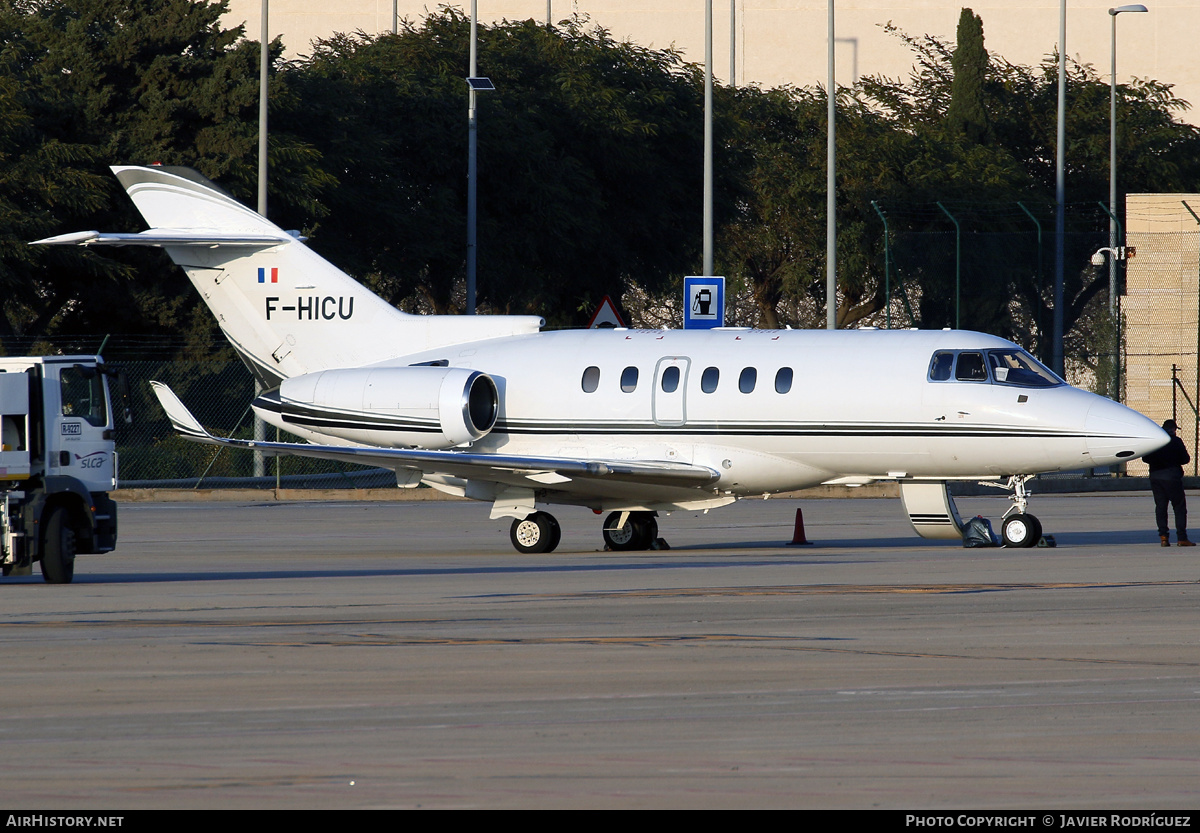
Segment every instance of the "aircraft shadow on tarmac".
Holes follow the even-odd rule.
[[[158,583],[299,579],[362,578],[472,575],[500,575],[650,571],[736,567],[741,568],[789,566],[800,567],[822,565],[828,563],[818,557],[801,558],[787,557],[768,559],[710,559],[703,560],[674,558],[655,553],[651,559],[631,561],[628,553],[621,553],[625,558],[619,562],[584,562],[531,564],[434,568],[333,568],[322,566],[310,569],[216,570],[209,572],[191,570],[129,573],[125,572],[76,574],[73,584]],[[5,582],[42,584],[42,578],[36,574],[28,577],[11,577]],[[597,555],[603,553],[585,552],[581,553],[556,553],[556,556]],[[870,559],[854,559],[856,564]]]
[[[710,568],[797,567],[828,565],[833,556],[842,564],[871,562],[871,552],[921,550],[949,553],[963,549],[956,541],[928,541],[907,536],[895,537],[814,540],[811,546],[791,546],[779,540],[684,544],[667,551],[647,551],[639,553],[607,553],[595,550],[561,550],[546,556],[542,563],[510,565],[494,562],[508,558],[508,553],[482,553],[476,557],[489,561],[475,566],[400,568],[339,568],[326,566],[288,569],[135,572],[92,573],[77,571],[74,584],[163,583],[198,581],[225,581],[464,575],[510,575],[530,573],[582,573]],[[1095,531],[1052,533],[1060,549],[1103,545],[1107,549],[1127,546],[1142,547],[1159,546],[1154,535],[1146,531]],[[998,547],[973,550],[978,556],[999,557],[1028,553],[1024,550]],[[36,570],[32,576],[5,578],[4,584],[43,583]],[[755,558],[729,557],[731,551],[754,552]],[[620,561],[591,561],[594,556],[619,557]],[[861,556],[847,562],[845,555],[855,552]],[[779,554],[768,557],[761,551],[774,550]],[[587,556],[587,561],[563,559]],[[703,553],[711,553],[713,557],[697,559]],[[84,555],[82,567],[92,558]]]

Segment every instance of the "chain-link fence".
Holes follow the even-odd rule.
[[[375,488],[396,486],[395,474],[390,470],[293,456],[271,457],[187,441],[174,432],[149,384],[152,379],[170,385],[204,426],[216,435],[247,439],[254,439],[254,415],[249,406],[255,395],[253,378],[237,360],[197,362],[179,361],[122,361],[116,362],[127,372],[134,423],[118,427],[117,447],[120,465],[120,485],[124,488],[318,488]],[[264,439],[275,440],[276,428],[266,425]],[[281,440],[296,441],[293,436],[284,434]]]
[[[892,327],[950,328],[993,332],[1008,337],[1049,363],[1053,352],[1053,312],[1056,251],[1055,206],[1042,204],[939,202],[915,204],[872,204],[881,222],[886,224],[882,234],[882,281],[887,288],[889,321],[870,322]],[[1107,322],[1097,321],[1096,311],[1108,298],[1107,290],[1097,294],[1093,288],[1099,276],[1090,261],[1094,251],[1107,244],[1108,218],[1101,204],[1092,202],[1067,205],[1062,246],[1067,337],[1064,354],[1068,381],[1107,394],[1106,381],[1097,386],[1096,374],[1105,375],[1103,365],[1115,363],[1117,352],[1115,330],[1103,339],[1099,337]]]
[[[1137,250],[1128,267],[1118,320],[1108,317],[1107,267],[1091,267],[1091,255],[1108,244],[1107,218],[1093,206],[1077,206],[1069,213],[1064,248],[1069,288],[1082,292],[1100,276],[1104,285],[1065,333],[1066,374],[1069,382],[1119,399],[1157,421],[1174,417],[1191,449],[1200,448],[1200,195],[1129,195],[1126,243]],[[891,326],[989,328],[1003,320],[1013,339],[1048,361],[1055,251],[1052,206],[937,203],[923,206],[875,206],[880,220],[881,277],[889,287]],[[77,343],[53,345],[55,352],[102,353],[128,370],[135,423],[118,431],[122,486],[295,488],[390,487],[396,483],[392,471],[295,457],[267,457],[188,442],[175,434],[148,385],[151,378],[170,385],[201,422],[215,434],[252,439],[254,380],[221,338],[220,347],[149,337],[144,346],[135,335],[115,338],[83,337]],[[7,338],[6,350],[36,354],[50,346]],[[214,357],[201,361],[147,359],[191,351]],[[1144,463],[1130,464],[1129,474],[1144,473]],[[276,428],[266,426],[264,439],[276,439]],[[1200,454],[1195,454],[1191,473],[1200,473]],[[865,323],[886,326],[882,313]]]

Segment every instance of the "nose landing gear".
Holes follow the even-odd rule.
[[[1006,487],[1014,492],[1009,498],[1014,503],[1005,514],[1002,523],[1002,535],[1005,546],[1017,548],[1036,547],[1042,536],[1042,528],[1039,520],[1034,516],[1027,513],[1028,496],[1024,485],[1033,475],[1015,475],[1010,477]]]

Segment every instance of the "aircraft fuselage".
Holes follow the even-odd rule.
[[[1157,425],[1117,403],[1050,379],[1031,385],[998,380],[994,367],[979,379],[931,379],[933,356],[1017,351],[1011,341],[964,331],[770,331],[730,328],[705,331],[653,330],[550,331],[455,345],[372,365],[364,371],[432,364],[484,371],[496,385],[499,406],[493,428],[469,445],[473,452],[605,459],[656,460],[707,467],[720,475],[708,495],[746,496],[797,489],[833,481],[981,478],[1106,466],[1144,453],[1161,443]],[[259,408],[264,419],[320,442],[341,441],[400,447],[426,445],[427,431],[379,425],[380,407],[363,408],[361,423],[343,406],[339,424],[313,417],[310,395],[300,398],[307,415]],[[585,501],[606,508],[672,502],[673,489],[657,486],[635,489],[626,484],[605,499]],[[571,483],[542,485],[543,500],[573,502]],[[677,501],[695,504],[696,493],[675,497]]]

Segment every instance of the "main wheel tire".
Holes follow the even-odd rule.
[[[510,529],[511,542],[518,552],[533,554],[552,552],[561,540],[561,529],[554,516],[544,512],[536,512],[523,519],[515,519]]]
[[[1017,548],[1027,548],[1036,546],[1041,536],[1041,525],[1036,517],[1026,514],[1015,514],[1004,520],[1002,527],[1002,533],[1005,546]]]
[[[556,519],[551,515],[547,513],[541,513],[548,522],[551,534],[550,542],[545,552],[552,552],[556,550],[561,540],[562,535],[560,526]]]
[[[658,537],[658,529],[656,519],[649,513],[644,513],[643,517],[638,519],[635,523],[637,530],[638,545],[635,549],[642,550],[646,550],[650,548]]]
[[[1026,515],[1033,529],[1033,533],[1030,537],[1027,546],[1031,548],[1037,547],[1043,536],[1043,530],[1040,522],[1034,515]]]
[[[42,529],[42,539],[41,568],[44,580],[48,583],[72,583],[76,551],[75,533],[70,524],[69,514],[66,508],[58,506],[49,511]]]
[[[657,537],[657,523],[652,514],[648,512],[631,512],[623,526],[618,526],[621,512],[613,512],[605,520],[602,531],[603,538],[607,546],[614,551],[632,551],[648,549]]]

